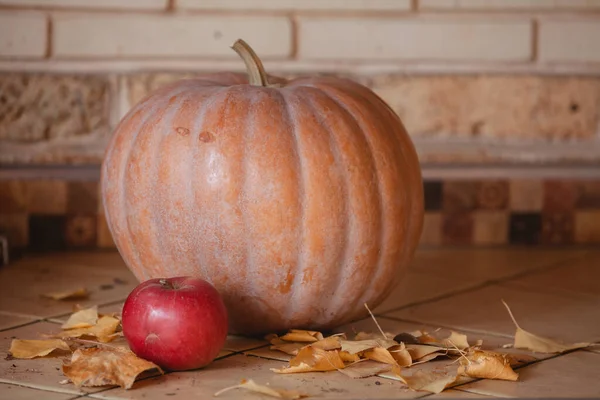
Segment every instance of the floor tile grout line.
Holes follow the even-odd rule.
[[[31,389],[54,393],[76,396],[86,395],[86,393],[77,393],[72,391],[60,390],[58,388],[46,387],[47,386],[42,387],[22,381],[11,380],[0,378],[0,384],[9,384],[26,388]]]
[[[41,322],[44,322],[44,320],[40,319],[36,319],[38,320],[34,320],[23,323],[22,324],[14,325],[11,326],[6,328],[0,328],[0,332],[5,332],[14,329],[20,328],[31,325]]]
[[[566,263],[583,258],[588,254],[586,253],[579,256],[575,256],[553,263],[547,264],[524,271],[517,272],[517,273],[500,278],[492,279],[480,282],[474,285],[427,299],[406,304],[388,311],[382,312],[385,314],[400,311],[408,308],[426,304],[441,300],[458,295],[467,293],[490,286],[516,279],[545,270],[558,268]],[[375,313],[376,316],[383,316],[383,314]]]

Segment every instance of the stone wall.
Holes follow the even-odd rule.
[[[401,117],[414,140],[424,165],[435,163],[545,163],[600,163],[600,0],[260,0],[0,0],[0,163],[13,166],[27,164],[100,164],[111,131],[131,105],[162,84],[197,73],[220,71],[243,71],[243,64],[228,46],[240,36],[256,49],[270,73],[290,77],[307,74],[340,74],[360,81],[382,96]]]

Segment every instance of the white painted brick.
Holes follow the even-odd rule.
[[[539,57],[541,61],[557,62],[600,62],[600,18],[595,19],[552,21],[541,20],[539,27]]]
[[[156,9],[158,10],[167,8],[168,0],[0,0],[0,5],[22,6],[41,7],[77,8],[96,9],[130,9],[137,10]]]
[[[230,47],[236,39],[241,38],[248,42],[261,57],[285,57],[290,55],[292,43],[292,31],[291,22],[286,17],[254,16],[177,15],[129,14],[69,14],[56,14],[54,21],[54,37],[53,48],[55,57],[211,57],[238,57]]]
[[[530,9],[535,10],[562,9],[583,9],[600,8],[600,0],[419,0],[419,8],[424,10],[433,9],[474,9],[497,10],[507,10]]]
[[[483,20],[468,18],[458,20],[441,18],[426,19],[422,18],[391,19],[375,18],[340,18],[304,17],[299,19],[299,57],[309,59],[353,59],[376,60],[416,59],[431,60],[525,61],[531,59],[532,45],[532,30],[530,20],[496,19]]]
[[[177,0],[177,8],[207,10],[213,9],[228,10],[252,9],[257,10],[314,10],[363,11],[367,10],[378,11],[402,11],[411,9],[411,0]]]
[[[0,11],[0,57],[41,57],[45,56],[47,45],[47,17],[41,13],[33,12],[20,12]]]

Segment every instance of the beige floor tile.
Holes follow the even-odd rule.
[[[255,348],[266,345],[268,342],[262,339],[246,337],[233,335],[229,335],[225,344],[224,349],[234,352],[239,352]]]
[[[485,398],[490,399],[494,396],[489,396],[468,392],[456,389],[448,389],[438,394],[433,394],[425,398],[430,399],[439,399],[443,398],[452,399],[464,399],[466,398],[470,399]]]
[[[600,299],[586,298],[553,292],[544,293],[506,284],[497,284],[437,301],[386,314],[387,316],[412,321],[416,321],[461,330],[490,333],[510,337],[514,336],[515,328],[501,300],[505,300],[511,308],[517,320],[522,328],[536,334],[569,342],[592,341],[600,340],[600,319],[598,319],[598,310],[600,306]]]
[[[26,387],[3,383],[0,383],[0,400],[41,400],[39,399],[48,400],[66,400],[75,399],[76,397],[70,394],[56,393],[34,389]]]
[[[494,380],[484,380],[461,386],[461,390],[466,390],[473,393],[503,397],[513,397],[524,398],[528,397],[545,398],[553,397],[574,398],[600,398],[600,385],[597,380],[600,375],[600,355],[584,351],[578,351],[523,367],[518,369],[519,381],[513,382]]]
[[[35,321],[36,319],[28,316],[3,312],[0,311],[0,331],[23,325]]]
[[[71,312],[75,303],[87,306],[105,304],[125,299],[137,282],[133,276],[124,265],[113,260],[114,256],[103,255],[98,258],[104,262],[97,261],[94,253],[87,255],[87,263],[77,261],[73,256],[66,255],[63,260],[56,255],[31,257],[20,260],[0,270],[0,311],[16,313],[39,317],[52,317]],[[43,298],[42,295],[49,292],[67,290],[74,290],[82,287],[87,288],[91,293],[88,299],[81,300],[61,301]]]
[[[600,297],[600,252],[590,252],[589,254],[572,262],[559,268],[553,268],[547,271],[542,271],[510,281],[512,283],[533,289],[540,288],[546,291],[550,290]]]
[[[270,368],[281,368],[285,363],[273,360],[269,360],[241,355],[236,355],[215,362],[200,370],[174,373],[159,377],[137,382],[133,389],[127,391],[117,388],[93,395],[94,398],[107,398],[144,399],[148,400],[169,398],[170,393],[174,393],[175,398],[196,399],[213,398],[214,393],[224,388],[238,384],[243,379],[252,379],[259,384],[268,384],[272,387],[298,390],[313,397],[326,398],[341,398],[345,399],[366,398],[374,399],[383,398],[414,398],[423,396],[428,393],[411,391],[399,382],[376,377],[353,380],[338,372],[293,374],[286,375],[273,373]],[[236,390],[222,394],[216,399],[262,398],[261,396],[251,395],[237,388]]]
[[[479,280],[466,276],[455,275],[450,277],[446,277],[431,273],[414,272],[410,271],[406,275],[399,283],[390,295],[377,307],[373,309],[373,313],[380,314],[410,304],[421,302],[468,288],[474,287],[479,284]]]
[[[9,383],[17,383],[24,386],[58,392],[74,394],[82,394],[102,390],[98,388],[85,388],[78,390],[75,386],[68,384],[62,386],[59,382],[66,378],[60,370],[64,359],[69,359],[70,355],[66,354],[28,360],[6,358],[11,342],[13,338],[24,339],[40,339],[42,334],[57,332],[61,328],[56,324],[45,322],[40,322],[33,324],[1,332],[0,335],[0,382]]]
[[[511,248],[432,248],[428,249],[422,249],[417,252],[411,266],[411,271],[416,272],[430,273],[444,277],[452,278],[475,279],[481,282],[505,278],[522,272],[544,267],[582,256],[588,252],[586,250]]]

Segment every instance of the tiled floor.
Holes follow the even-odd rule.
[[[388,332],[403,332],[417,330],[454,329],[467,334],[471,342],[481,338],[487,348],[520,355],[517,370],[520,375],[518,382],[466,379],[437,395],[412,390],[385,374],[363,379],[352,379],[338,372],[279,375],[269,369],[286,366],[287,355],[269,350],[264,340],[230,336],[217,360],[201,370],[156,375],[138,380],[130,390],[112,387],[79,388],[60,382],[65,379],[60,368],[65,355],[25,360],[6,358],[12,338],[31,339],[60,330],[60,325],[72,311],[75,304],[98,305],[100,312],[119,312],[125,298],[137,282],[116,253],[75,253],[28,257],[0,270],[0,399],[116,399],[213,398],[214,393],[245,378],[276,387],[295,389],[313,398],[397,398],[600,397],[600,346],[559,355],[532,353],[523,350],[503,349],[502,345],[512,342],[515,327],[500,300],[505,300],[510,306],[521,327],[535,333],[568,342],[600,340],[600,250],[582,249],[559,249],[545,250],[529,248],[483,249],[423,249],[417,253],[410,271],[388,299],[374,310],[380,325]],[[87,300],[57,301],[40,297],[46,292],[86,287],[92,293]],[[377,328],[370,318],[337,328],[336,332],[375,332]],[[267,398],[237,389],[223,394],[220,398]],[[422,364],[419,369],[449,369],[450,360],[446,359]],[[125,347],[124,338],[112,343]]]

